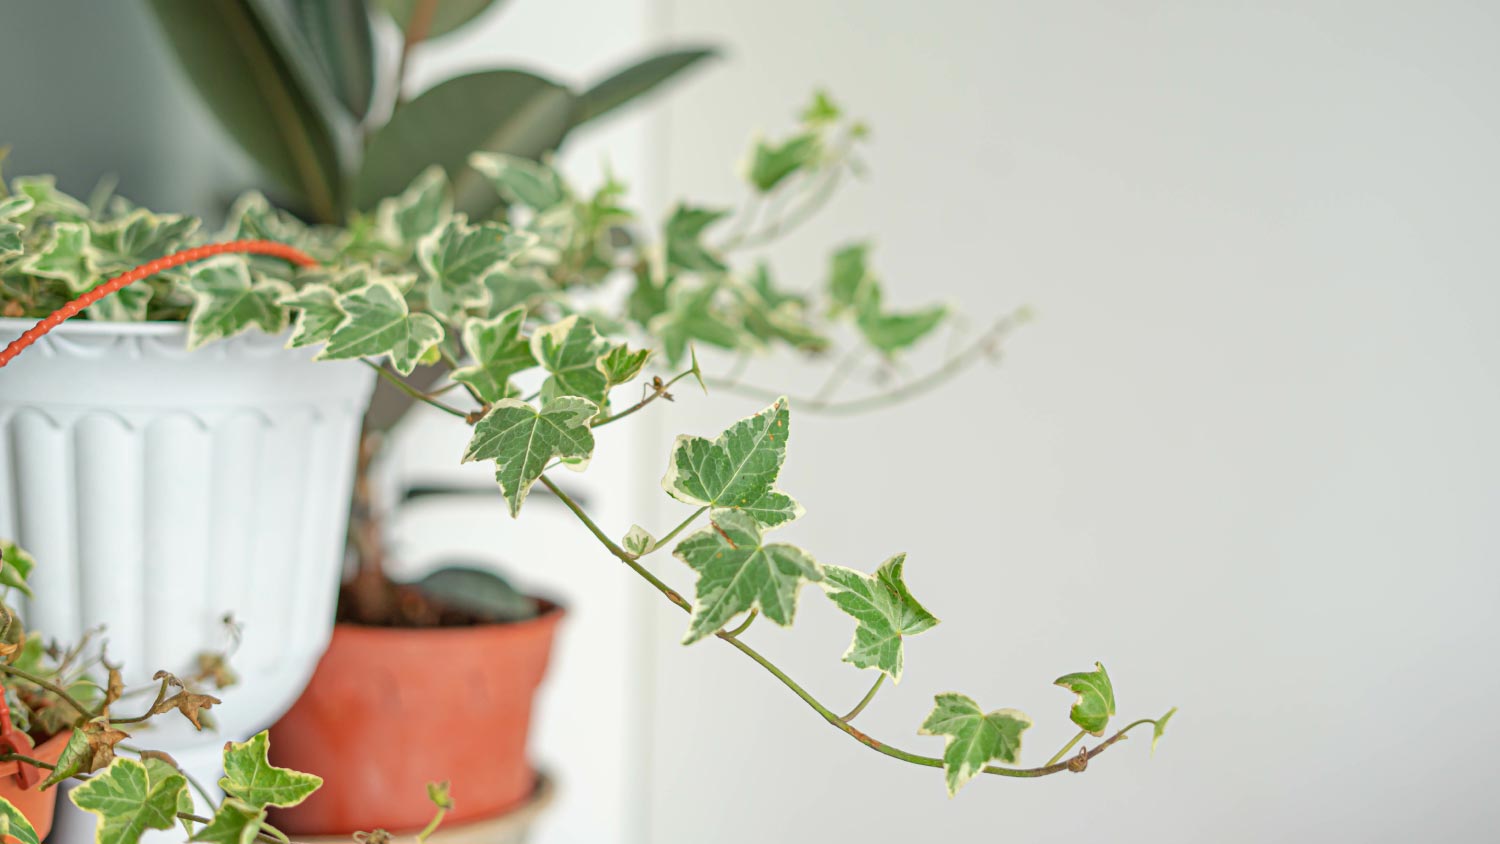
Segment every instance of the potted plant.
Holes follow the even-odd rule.
[[[207,728],[223,700],[195,689],[209,677],[183,678],[158,670],[144,686],[128,686],[121,666],[111,662],[98,628],[70,643],[60,644],[29,628],[10,600],[18,594],[33,595],[29,579],[48,569],[10,539],[0,541],[0,683],[6,699],[0,709],[0,838],[13,844],[36,844],[51,831],[58,783],[74,782],[68,798],[79,809],[97,816],[96,844],[136,844],[146,837],[191,841],[284,844],[288,837],[266,821],[268,808],[296,805],[322,785],[316,776],[271,765],[266,758],[270,740],[265,732],[221,746],[221,768],[226,774],[211,785],[198,780],[168,753],[134,743],[133,732],[149,743],[169,721],[181,721],[196,731]],[[453,803],[443,782],[425,785],[430,818],[415,840],[420,844],[434,832]],[[222,660],[214,665],[219,687],[227,684]],[[364,840],[391,840],[384,831],[374,830]],[[259,676],[248,675],[246,684],[258,682]]]
[[[557,497],[606,552],[691,616],[684,643],[717,638],[762,666],[838,731],[890,758],[943,770],[950,795],[980,773],[1024,779],[1080,770],[1132,730],[1150,724],[1158,737],[1170,716],[1138,720],[1064,758],[1087,735],[1103,736],[1116,712],[1112,682],[1102,666],[1056,680],[1076,696],[1070,715],[1081,733],[1045,764],[1021,768],[1021,737],[1032,721],[1013,709],[986,710],[963,694],[940,693],[920,731],[943,739],[941,756],[918,755],[869,736],[852,724],[888,678],[900,681],[904,637],[929,631],[938,621],[904,586],[905,556],[895,555],[869,572],[822,564],[808,551],[774,540],[774,529],[803,516],[803,508],[776,484],[788,448],[792,406],[844,410],[916,395],[976,361],[1015,321],[1004,318],[933,372],[873,396],[838,403],[824,395],[803,403],[774,395],[762,409],[713,436],[681,435],[664,458],[663,490],[689,510],[681,522],[658,536],[636,525],[615,539],[555,477],[555,469],[583,470],[594,451],[593,431],[643,412],[688,378],[707,388],[694,344],[744,351],[771,344],[823,351],[836,324],[847,322],[867,352],[890,359],[937,330],[946,309],[892,310],[861,246],[836,251],[826,289],[813,297],[780,289],[763,263],[748,271],[733,264],[736,248],[780,235],[816,210],[832,187],[857,164],[854,151],[865,130],[820,94],[787,139],[756,142],[746,171],[755,199],[746,220],[730,221],[722,211],[680,204],[669,217],[658,244],[622,232],[631,218],[614,183],[581,195],[548,166],[506,155],[478,154],[469,160],[509,202],[505,221],[473,221],[454,211],[454,194],[442,172],[430,169],[366,220],[357,216],[332,265],[298,270],[287,279],[236,256],[215,257],[186,270],[188,290],[213,288],[202,281],[228,273],[245,280],[236,291],[274,302],[294,325],[291,344],[327,360],[358,360],[410,395],[473,429],[465,460],[492,462],[508,511],[517,517],[535,484]],[[844,715],[825,704],[747,642],[745,632],[758,617],[789,627],[802,586],[813,584],[854,621],[854,639],[843,660],[875,675],[868,695]],[[330,780],[409,761],[381,755],[381,743],[364,738],[300,764]],[[668,548],[698,576],[695,598],[682,596],[655,575],[653,555]],[[623,270],[635,283],[626,301],[614,312],[589,309],[587,294]],[[424,359],[447,367],[454,385],[429,394],[405,380]],[[386,683],[365,687],[365,707],[385,706]],[[238,311],[219,326],[228,334],[252,327],[253,321]],[[279,742],[278,761],[294,760],[303,748]],[[518,376],[531,371],[542,381],[534,391],[520,388]],[[653,357],[667,368],[639,386]],[[640,390],[638,402],[620,401],[615,389]],[[287,243],[311,235],[288,222]],[[454,771],[455,793],[462,799],[464,771]],[[731,378],[726,387],[750,390]]]

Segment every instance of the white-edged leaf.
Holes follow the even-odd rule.
[[[682,502],[720,509],[742,510],[767,526],[775,526],[798,518],[803,513],[801,506],[774,486],[785,458],[789,428],[788,401],[783,397],[755,415],[737,422],[713,440],[685,435],[677,437],[662,486],[668,494]]]
[[[922,633],[940,622],[913,597],[904,582],[903,573],[906,554],[898,554],[885,561],[873,575],[838,566],[825,566],[823,588],[835,605],[855,619],[857,624],[853,640],[842,659],[860,668],[874,668],[886,673],[895,683],[900,681],[904,663],[903,637]]]
[[[919,734],[947,736],[943,757],[947,787],[950,798],[992,760],[1016,765],[1021,749],[1022,733],[1032,725],[1030,717],[1015,709],[1004,709],[985,713],[972,698],[956,693],[943,693],[935,696],[935,706],[922,725]]]
[[[187,348],[195,349],[212,340],[228,338],[255,327],[274,335],[286,329],[288,311],[279,303],[294,291],[288,283],[270,279],[252,280],[248,265],[240,255],[221,255],[196,264],[191,268],[188,286],[194,297],[194,305],[188,319]]]
[[[799,590],[804,583],[823,580],[823,569],[806,551],[788,544],[764,544],[761,525],[746,514],[731,510],[713,513],[711,525],[686,538],[674,548],[674,554],[699,573],[691,623],[683,642],[691,644],[715,633],[739,613],[757,609],[766,618],[782,626],[790,626],[794,618]]]
[[[516,516],[531,488],[553,459],[561,459],[567,467],[580,471],[585,467],[594,447],[594,439],[588,424],[598,412],[598,407],[586,399],[569,395],[544,402],[541,411],[517,399],[501,399],[476,425],[462,461],[490,460],[495,463],[497,480],[508,503],[511,516]]]
[[[342,359],[387,355],[395,369],[402,374],[410,374],[420,360],[444,338],[444,329],[436,319],[425,313],[412,313],[396,285],[386,279],[377,279],[338,298],[339,308],[346,316],[315,359]]]
[[[469,318],[464,324],[463,339],[465,350],[474,363],[454,370],[451,376],[453,380],[467,385],[475,391],[484,402],[493,403],[512,395],[513,389],[509,380],[514,375],[537,365],[528,340],[521,337],[520,333],[526,317],[525,306],[516,306],[492,319]]]

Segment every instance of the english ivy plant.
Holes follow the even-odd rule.
[[[180,828],[185,840],[221,844],[287,844],[287,836],[267,823],[267,807],[298,805],[322,785],[320,777],[274,766],[268,761],[269,737],[264,731],[242,743],[228,742],[223,751],[224,776],[218,783],[226,797],[216,802],[167,754],[130,744],[130,731],[177,712],[199,730],[212,727],[208,711],[221,702],[209,693],[236,681],[228,666],[229,652],[201,654],[196,673],[181,677],[159,670],[152,687],[129,689],[122,680],[121,666],[109,663],[98,629],[65,646],[47,641],[38,632],[25,629],[19,614],[10,606],[15,593],[31,596],[28,580],[37,563],[23,548],[0,538],[0,682],[5,694],[4,726],[15,730],[9,737],[16,749],[0,752],[0,760],[33,767],[43,776],[35,787],[46,789],[71,778],[81,781],[68,795],[76,807],[96,816],[96,844],[136,844],[147,831]],[[30,820],[8,800],[0,796],[0,832],[24,844],[38,844],[38,835]],[[70,738],[54,763],[24,752],[27,743],[65,734]],[[428,789],[436,808],[434,822],[416,840],[424,841],[452,804],[444,784],[436,783]],[[155,692],[154,700],[123,715],[128,700]],[[198,815],[192,792],[196,788],[212,809],[209,816]],[[232,641],[237,641],[238,630],[231,620],[227,622]]]
[[[796,411],[844,413],[913,397],[985,357],[1024,314],[1007,316],[960,347],[932,372],[852,400],[836,397],[843,380],[863,356],[891,372],[902,355],[948,322],[945,306],[895,307],[862,242],[834,250],[823,286],[813,291],[782,288],[768,263],[745,258],[815,214],[841,181],[862,169],[858,151],[868,131],[819,93],[788,137],[755,141],[748,156],[746,201],[739,211],[688,203],[677,204],[652,238],[624,201],[624,187],[611,179],[592,191],[580,191],[549,164],[495,152],[474,153],[468,161],[507,205],[496,219],[472,218],[460,210],[460,191],[440,169],[430,168],[345,228],[304,226],[254,194],[238,202],[221,238],[264,237],[298,246],[325,264],[298,271],[266,259],[216,258],[145,286],[129,312],[151,318],[185,318],[193,344],[291,325],[289,346],[317,348],[317,358],[360,360],[415,399],[472,427],[463,460],[491,463],[511,517],[520,515],[537,483],[559,499],[606,550],[690,616],[683,642],[719,639],[762,665],[836,729],[888,757],[944,770],[950,795],[979,774],[1026,778],[1079,770],[1134,728],[1150,724],[1159,735],[1168,717],[1131,721],[1091,748],[1063,758],[1085,735],[1104,736],[1116,714],[1115,690],[1102,665],[1055,681],[1077,696],[1069,716],[1081,732],[1045,765],[1022,768],[1022,743],[1033,719],[1014,709],[987,710],[968,695],[936,694],[932,713],[913,730],[942,739],[941,756],[918,755],[870,737],[851,724],[888,678],[895,684],[903,676],[905,639],[934,629],[939,619],[906,585],[907,556],[898,553],[869,572],[820,562],[816,554],[779,539],[777,530],[804,516],[804,507],[779,485]],[[0,266],[0,290],[7,312],[38,316],[99,281],[99,267],[203,240],[194,225],[141,211],[114,197],[86,206],[58,193],[46,179],[18,180],[4,206],[10,246]],[[686,380],[763,398],[765,407],[712,436],[679,436],[661,463],[664,494],[693,509],[661,537],[636,524],[616,540],[554,478],[555,470],[584,471],[595,451],[597,430],[639,413]],[[853,639],[842,659],[875,675],[868,694],[848,714],[838,715],[745,641],[745,632],[758,617],[789,628],[808,585],[852,618]],[[855,340],[818,394],[800,400],[747,385],[735,374],[711,379],[701,368],[696,349],[712,346],[743,360],[765,348],[827,354],[843,335]],[[693,599],[682,596],[655,575],[647,560],[667,548],[698,577]],[[424,391],[405,378],[424,363],[447,371],[449,383]],[[128,255],[118,239],[99,245],[125,219],[146,233]],[[89,319],[119,316],[96,307]]]

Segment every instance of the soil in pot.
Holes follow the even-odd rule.
[[[7,800],[26,817],[36,831],[39,838],[44,838],[51,830],[59,791],[56,786],[41,790],[34,785],[30,788],[22,788],[17,779],[18,763],[13,761],[0,762],[0,797]],[[56,763],[70,737],[70,732],[62,732],[40,743],[28,754],[41,761]],[[18,839],[7,835],[4,839],[5,844],[17,844]],[[47,771],[41,770],[40,775],[45,778]]]
[[[459,824],[500,815],[529,802],[538,781],[525,753],[533,699],[546,668],[561,608],[544,600],[525,598],[528,619],[496,622],[480,610],[495,604],[497,595],[478,603],[465,600],[498,578],[473,569],[448,569],[421,585],[397,586],[391,596],[395,612],[385,627],[340,620],[329,647],[302,697],[271,731],[271,762],[324,777],[324,786],[303,804],[275,812],[272,822],[285,831],[305,836],[338,835],[377,828],[398,832],[421,829],[433,815],[425,784],[449,780],[455,807],[445,823]]]

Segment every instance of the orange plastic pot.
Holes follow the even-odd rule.
[[[55,786],[42,790],[34,786],[28,789],[21,786],[16,777],[19,767],[17,761],[0,762],[0,796],[7,800],[26,817],[36,831],[39,838],[44,838],[50,832],[53,822],[58,791]],[[54,736],[35,748],[29,755],[41,761],[56,763],[72,733],[68,731]],[[5,844],[16,844],[18,839],[12,836],[5,836]],[[48,772],[44,770],[39,772],[44,778]]]
[[[495,816],[525,804],[537,783],[526,749],[534,695],[545,673],[561,608],[543,601],[541,615],[528,621],[456,628],[398,629],[339,624],[304,694],[271,730],[271,760],[274,764],[320,775],[325,784],[301,805],[277,811],[272,822],[285,831],[302,835],[340,835],[377,828],[398,832],[422,828],[434,814],[425,789],[428,782],[449,780],[455,807],[446,820],[456,823]]]

